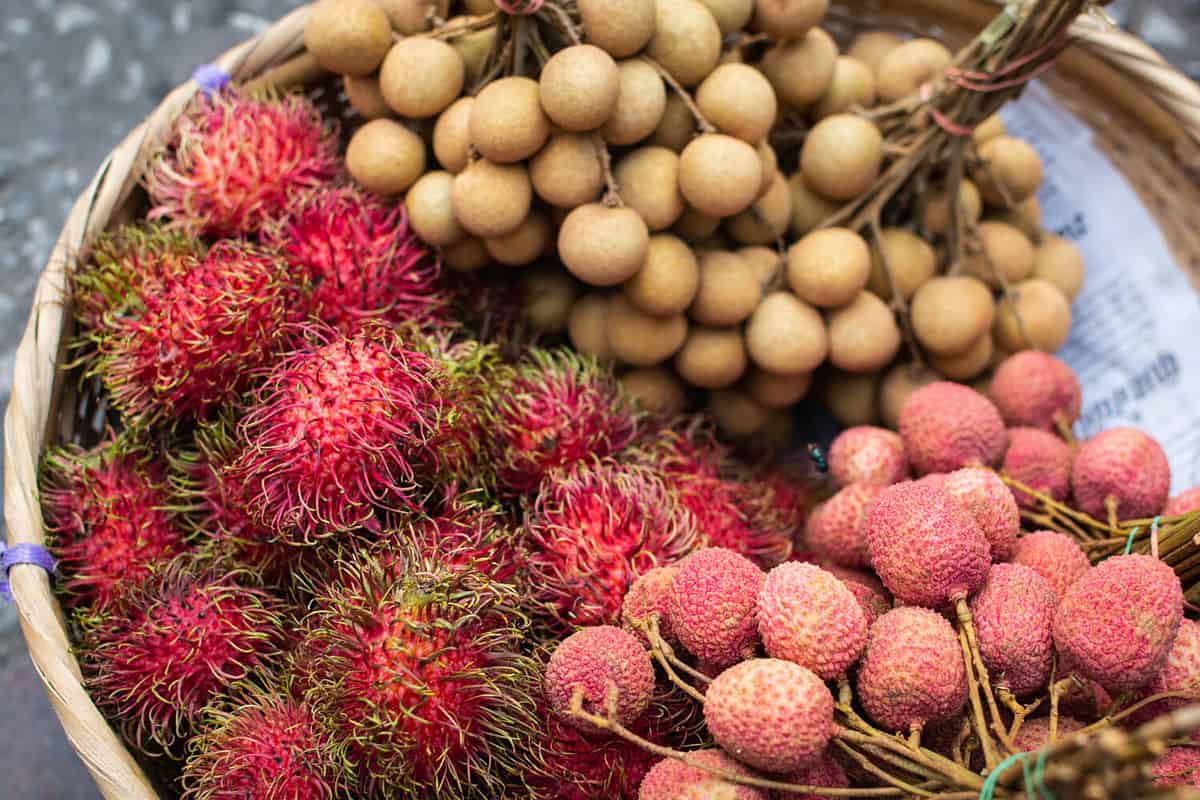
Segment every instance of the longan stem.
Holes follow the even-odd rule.
[[[579,28],[571,18],[569,14],[557,3],[552,0],[545,3],[541,10],[548,12],[557,19],[560,28],[571,42],[574,45],[579,45],[583,43],[582,37]]]
[[[977,255],[983,259],[989,271],[1000,285],[1004,300],[1008,305],[1017,325],[1018,331],[1028,350],[1036,349],[1017,307],[1015,296],[1007,277],[997,265],[980,238],[977,224],[971,220],[965,220],[966,226],[965,230],[966,238],[970,248],[974,248]]]
[[[712,133],[717,130],[705,117],[687,90],[660,64],[649,56],[642,54],[640,59],[652,67],[668,85],[680,98],[694,118],[701,133]]]
[[[500,15],[500,11],[493,11],[480,17],[464,21],[454,21],[439,25],[433,30],[425,34],[431,38],[448,41],[470,33],[484,30],[496,26]],[[430,12],[435,8],[434,3],[429,3]]]
[[[611,153],[598,130],[592,134],[592,146],[601,162],[606,189],[602,202],[606,206],[612,208],[625,206],[619,192],[619,188],[612,169]]]
[[[876,215],[870,221],[870,234],[875,244],[883,270],[888,281],[892,296],[889,305],[896,318],[907,347],[914,363],[924,366],[923,356],[917,344],[910,320],[907,301],[899,290],[886,248],[883,241],[880,217]]]

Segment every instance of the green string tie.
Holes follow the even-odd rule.
[[[1131,552],[1134,539],[1140,530],[1140,527],[1135,527],[1129,534],[1124,550],[1124,554],[1129,555]]]
[[[1055,800],[1054,796],[1045,785],[1044,780],[1045,763],[1047,754],[1045,748],[1038,753],[1035,767],[1031,770],[1029,753],[1025,752],[1014,753],[1003,760],[987,777],[979,795],[979,800],[992,800],[1000,778],[1006,770],[1019,761],[1022,766],[1026,797],[1030,800]]]

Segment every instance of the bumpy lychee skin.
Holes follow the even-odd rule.
[[[768,800],[768,794],[756,788],[728,782],[702,769],[689,764],[696,764],[725,771],[745,777],[752,776],[751,771],[720,749],[694,751],[688,754],[688,764],[668,757],[656,763],[645,776],[637,795],[637,800]]]
[[[915,391],[905,403],[900,412],[899,429],[911,464],[918,475],[939,472],[948,472],[967,466],[995,466],[1001,461],[1007,442],[1004,422],[992,402],[971,388],[960,384],[942,381],[930,384]]]
[[[403,509],[413,506],[418,470],[434,458],[428,447],[443,409],[434,388],[435,366],[428,354],[408,347],[393,330],[369,325],[349,336],[322,329],[308,331],[308,344],[277,362],[256,394],[251,410],[238,427],[244,450],[228,473],[246,486],[256,519],[284,539],[304,545],[360,526],[376,526],[376,509]]]
[[[425,327],[444,323],[449,315],[447,296],[435,287],[441,269],[438,261],[409,228],[403,206],[387,206],[375,197],[353,186],[330,186],[306,193],[292,201],[287,220],[268,227],[266,239],[283,253],[299,278],[311,286],[309,300],[312,316],[345,331],[351,330],[364,319],[382,319],[391,323],[412,323]]]
[[[859,657],[866,643],[868,629],[866,617],[855,596],[842,580],[814,565],[797,562],[789,562],[776,567],[768,573],[758,597],[757,613],[759,631],[767,654],[773,658],[788,660],[808,668],[824,680],[831,680],[843,674]]]
[[[1200,487],[1194,487],[1179,494],[1169,500],[1163,510],[1163,516],[1178,516],[1200,510]]]
[[[172,424],[188,418],[203,418],[223,404],[234,399],[249,386],[256,372],[272,362],[289,341],[288,322],[295,319],[295,289],[284,262],[274,253],[246,242],[225,240],[196,258],[184,273],[144,281],[129,291],[87,336],[97,352],[88,374],[100,377],[118,409],[135,425]]]
[[[1058,597],[1047,581],[1036,571],[1028,567],[1012,564],[995,564],[990,569],[983,587],[971,600],[970,604],[981,655],[994,684],[1008,687],[1015,695],[1022,696],[1044,688],[1050,676],[1054,652],[1052,632],[1053,619]]]
[[[834,439],[829,451],[829,469],[834,479],[843,487],[858,483],[887,486],[905,479],[909,476],[908,458],[903,441],[897,433],[886,429],[872,426],[856,426],[845,430]]]
[[[817,760],[786,777],[787,782],[801,785],[828,788],[848,788],[850,784],[847,774],[840,764],[833,758],[828,749]],[[797,800],[825,800],[821,794],[792,794],[786,795]]]
[[[947,475],[943,485],[945,490],[969,512],[985,535],[990,546],[993,559],[997,561],[1006,561],[1012,556],[1020,529],[1020,512],[1012,493],[993,471],[977,468],[966,468]]]
[[[766,576],[755,564],[739,554],[723,548],[706,548],[696,552],[679,564],[679,571],[672,582],[668,600],[668,610],[671,626],[682,645],[700,660],[716,667],[727,667],[753,655],[758,642],[757,598]]]
[[[1070,536],[1054,531],[1039,531],[1019,537],[1011,563],[1027,566],[1035,570],[1045,578],[1060,600],[1074,583],[1091,569],[1091,563],[1082,549]]]
[[[232,703],[215,705],[206,710],[204,732],[194,741],[182,777],[185,800],[225,800],[307,798],[311,800],[333,800],[345,791],[346,781],[343,766],[337,762],[332,736],[320,726],[309,706],[280,692],[258,689],[239,693]]]
[[[151,451],[126,435],[112,438],[89,451],[70,445],[50,451],[42,466],[42,503],[53,554],[58,559],[62,578],[58,585],[72,604],[92,602],[104,606],[126,586],[136,584],[148,576],[153,565],[165,563],[185,548],[183,532],[168,510],[171,500],[164,470]]]
[[[867,539],[866,523],[871,509],[886,487],[872,484],[852,484],[840,490],[832,497],[814,509],[805,528],[805,540],[807,545],[821,558],[848,568],[862,568],[869,565],[869,553]]]
[[[1153,769],[1155,786],[1187,786],[1200,787],[1200,748],[1185,746],[1168,747],[1166,751],[1155,763]]]
[[[1132,554],[1110,558],[1094,567],[1069,588],[1059,605],[1054,618],[1054,642],[1059,653],[1083,675],[1094,680],[1111,693],[1138,689],[1150,683],[1165,664],[1181,622],[1183,597],[1179,580],[1169,566],[1148,555]]]
[[[657,615],[658,634],[669,644],[674,645],[679,643],[670,624],[668,610],[668,602],[670,587],[678,571],[676,566],[653,568],[635,580],[631,585],[623,600],[621,614],[623,626],[648,645],[649,641],[644,633],[636,629],[636,624],[647,622],[651,615]]]
[[[149,218],[165,220],[169,225],[215,237],[234,237],[259,232],[268,222],[281,218],[293,193],[320,185],[339,172],[337,129],[324,121],[320,110],[303,95],[293,94],[256,100],[226,92],[209,96],[197,96],[190,108],[179,118],[163,155],[152,163],[145,182],[152,206]]]
[[[893,607],[891,602],[883,595],[875,591],[865,584],[851,579],[843,579],[843,582],[855,597],[864,615],[868,629],[881,616]]]
[[[1037,717],[1030,719],[1026,719],[1013,739],[1014,750],[1021,752],[1034,752],[1052,743],[1049,738],[1049,717]],[[1056,742],[1081,730],[1085,727],[1084,723],[1069,716],[1060,714],[1057,721],[1055,736]]]
[[[495,389],[491,394],[493,407],[488,431],[491,452],[502,491],[519,495],[535,490],[550,470],[571,466],[590,458],[602,458],[618,453],[634,440],[640,425],[640,416],[623,398],[613,373],[571,352],[533,350],[517,365],[497,376]]]
[[[85,621],[83,668],[91,695],[113,720],[118,720],[129,738],[143,747],[171,749],[196,730],[204,708],[229,685],[269,666],[278,655],[282,639],[281,603],[254,585],[251,576],[228,569],[228,565],[198,566],[184,556],[160,568],[144,581],[117,595],[105,609]]]
[[[1105,520],[1108,515],[1107,503],[1115,502],[1117,516],[1121,519],[1134,519],[1154,516],[1161,512],[1168,498],[1171,480],[1169,463],[1160,444],[1141,430],[1124,427],[1104,431],[1083,443],[1077,452],[1072,471],[1072,489],[1077,508],[1088,514]]]
[[[1183,691],[1194,692],[1200,697],[1200,624],[1185,618],[1181,623],[1163,668],[1141,692],[1146,696],[1167,692]],[[1138,719],[1148,720],[1163,713],[1194,703],[1194,699],[1179,697],[1160,700],[1145,709]]]
[[[649,654],[632,634],[613,626],[596,626],[581,629],[564,640],[556,647],[547,664],[544,685],[546,695],[554,711],[564,720],[584,731],[595,730],[590,724],[573,716],[571,711],[574,694],[580,694],[583,710],[594,715],[607,716],[610,701],[614,704],[616,718],[624,727],[633,724],[649,706],[654,691],[655,675]]]
[[[981,587],[992,560],[988,540],[973,518],[961,504],[933,482],[906,482],[886,488],[874,505],[867,521],[868,542],[871,562],[877,574],[896,599],[908,604],[940,608],[957,599],[965,597]]]
[[[691,514],[681,507],[660,479],[648,468],[608,461],[582,463],[568,470],[553,471],[542,485],[527,514],[524,535],[528,555],[527,568],[535,599],[545,605],[548,615],[545,621],[557,631],[584,625],[620,624],[621,603],[634,580],[657,566],[669,566],[693,551],[702,542]]]
[[[1025,350],[1012,355],[999,365],[990,384],[989,394],[1007,425],[1015,427],[1030,427],[1048,431],[1056,430],[1060,422],[1070,427],[1080,416],[1082,393],[1078,379],[1072,369],[1055,356],[1035,350]]]
[[[819,758],[833,733],[833,698],[825,684],[811,671],[789,661],[767,658],[744,661],[722,672],[709,686],[705,694],[704,716],[714,741],[733,757],[753,767],[774,773],[785,773],[797,770]]]
[[[912,727],[949,718],[962,708],[966,700],[968,688],[958,637],[948,620],[933,611],[917,607],[900,607],[886,613],[872,627],[857,679],[858,694],[868,715],[879,724],[893,731],[904,733]]]
[[[1012,478],[1058,501],[1066,501],[1070,492],[1070,479],[1074,457],[1071,447],[1055,434],[1034,428],[1018,427],[1009,430],[1009,446],[1002,465],[1003,472]],[[1012,493],[1020,506],[1026,508],[1036,508],[1040,504],[1033,496],[1013,488]]]

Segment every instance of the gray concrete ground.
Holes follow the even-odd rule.
[[[298,4],[298,0],[89,0],[83,3],[54,0],[0,0],[0,135],[0,407],[7,405],[15,346],[23,328],[37,276],[75,195],[85,186],[98,163],[132,125],[192,69]],[[5,689],[0,710],[0,799],[90,800],[98,795],[63,737],[25,652],[12,609],[0,606],[0,685]],[[1194,76],[1200,77],[1200,3],[1195,0],[1138,1],[1118,0],[1108,8],[1113,15],[1141,33]]]

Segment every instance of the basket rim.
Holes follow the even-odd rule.
[[[46,538],[38,485],[39,466],[47,443],[57,439],[59,410],[54,406],[62,383],[61,363],[71,323],[65,304],[67,272],[109,225],[138,184],[143,168],[200,87],[193,79],[176,87],[142,123],[134,128],[102,164],[84,192],[76,200],[37,283],[29,318],[16,352],[11,396],[5,417],[4,509],[9,545],[20,543],[43,544]],[[8,577],[27,649],[71,745],[107,800],[160,800],[149,779],[88,695],[49,576],[40,568],[16,564]],[[1141,120],[1177,160],[1193,170],[1200,161],[1195,155],[1200,144],[1200,86],[1172,67],[1148,45],[1130,34],[1108,28],[1101,19],[1084,16],[1071,29],[1081,50],[1124,76],[1130,84],[1129,97],[1113,101]],[[303,5],[213,61],[237,82],[256,78],[304,53],[303,28],[310,6]],[[994,14],[1002,0],[878,0],[877,9],[894,17],[910,12],[971,25]],[[1162,113],[1147,118],[1134,113],[1149,97]],[[848,0],[847,5],[862,4],[863,0]]]

